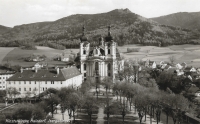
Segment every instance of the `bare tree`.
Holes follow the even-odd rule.
[[[173,56],[169,56],[169,60],[171,64],[175,64],[176,59],[175,56],[171,55]]]

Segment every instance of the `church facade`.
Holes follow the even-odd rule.
[[[115,73],[116,74],[119,72],[117,71],[123,70],[124,62],[124,61],[121,57],[119,51],[118,53],[117,44],[111,35],[110,29],[110,25],[108,28],[108,36],[104,37],[106,38],[101,37],[99,38],[98,45],[91,47],[89,42],[88,41],[86,36],[85,35],[85,27],[83,27],[83,33],[80,39],[81,40],[80,47],[80,52],[78,57],[78,61],[80,69],[81,72],[83,76],[83,80],[86,80],[91,79],[97,81],[99,81],[106,77],[109,77],[113,79],[114,81],[115,77]]]

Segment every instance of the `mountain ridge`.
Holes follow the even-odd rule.
[[[182,28],[194,29],[200,30],[200,12],[177,12],[179,13],[175,13],[171,14],[158,17],[150,18],[151,19],[161,24],[169,25],[174,26],[178,26]]]
[[[93,14],[77,14],[64,17],[55,21],[46,22],[42,22],[20,25],[14,27],[10,29],[6,32],[0,33],[0,40],[3,44],[5,46],[14,41],[16,44],[33,43],[39,45],[46,45],[52,47],[58,47],[63,49],[66,48],[79,47],[80,40],[79,39],[82,34],[82,26],[85,25],[86,29],[85,33],[88,38],[89,42],[93,45],[97,44],[100,36],[107,36],[107,26],[111,24],[111,31],[114,38],[115,36],[115,41],[120,45],[137,43],[145,45],[159,45],[161,41],[163,46],[169,44],[177,44],[188,43],[192,40],[199,40],[199,32],[194,32],[189,29],[182,29],[178,27],[175,27],[167,25],[160,24],[153,20],[143,17],[132,12],[128,9],[116,9],[111,11],[103,13]],[[194,41],[199,44],[199,42]]]

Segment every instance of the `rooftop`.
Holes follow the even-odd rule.
[[[34,70],[23,70],[22,72],[18,72],[14,75],[8,79],[6,80],[9,81],[64,81],[71,78],[76,76],[81,75],[81,74],[77,68],[75,67],[67,67],[69,68],[58,69],[59,73],[58,74],[56,69],[38,69],[37,72]]]

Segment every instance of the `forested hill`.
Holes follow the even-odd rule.
[[[11,28],[7,27],[0,25],[0,34],[1,34],[8,31],[8,30]]]
[[[154,18],[150,18],[153,20],[161,24],[169,25],[174,26],[178,26],[184,28],[192,29],[196,29],[200,31],[200,12],[190,12],[192,13],[186,12],[178,12],[180,13],[176,13],[164,16]]]
[[[75,47],[79,47],[80,38],[82,31],[82,26],[85,25],[86,29],[86,34],[90,43],[94,46],[98,41],[100,35],[107,36],[107,26],[111,24],[111,32],[116,42],[120,45],[138,43],[145,45],[157,45],[161,42],[162,46],[173,44],[194,43],[198,43],[199,37],[199,32],[165,25],[158,24],[158,23],[140,16],[131,12],[130,10],[126,9],[116,9],[107,13],[93,14],[79,14],[73,15],[51,22],[42,22],[30,24],[16,26],[8,31],[6,32],[0,33],[0,38],[1,46],[12,46],[12,45],[16,46],[19,44],[30,44],[45,45],[56,48],[63,49],[66,47],[71,48]]]

